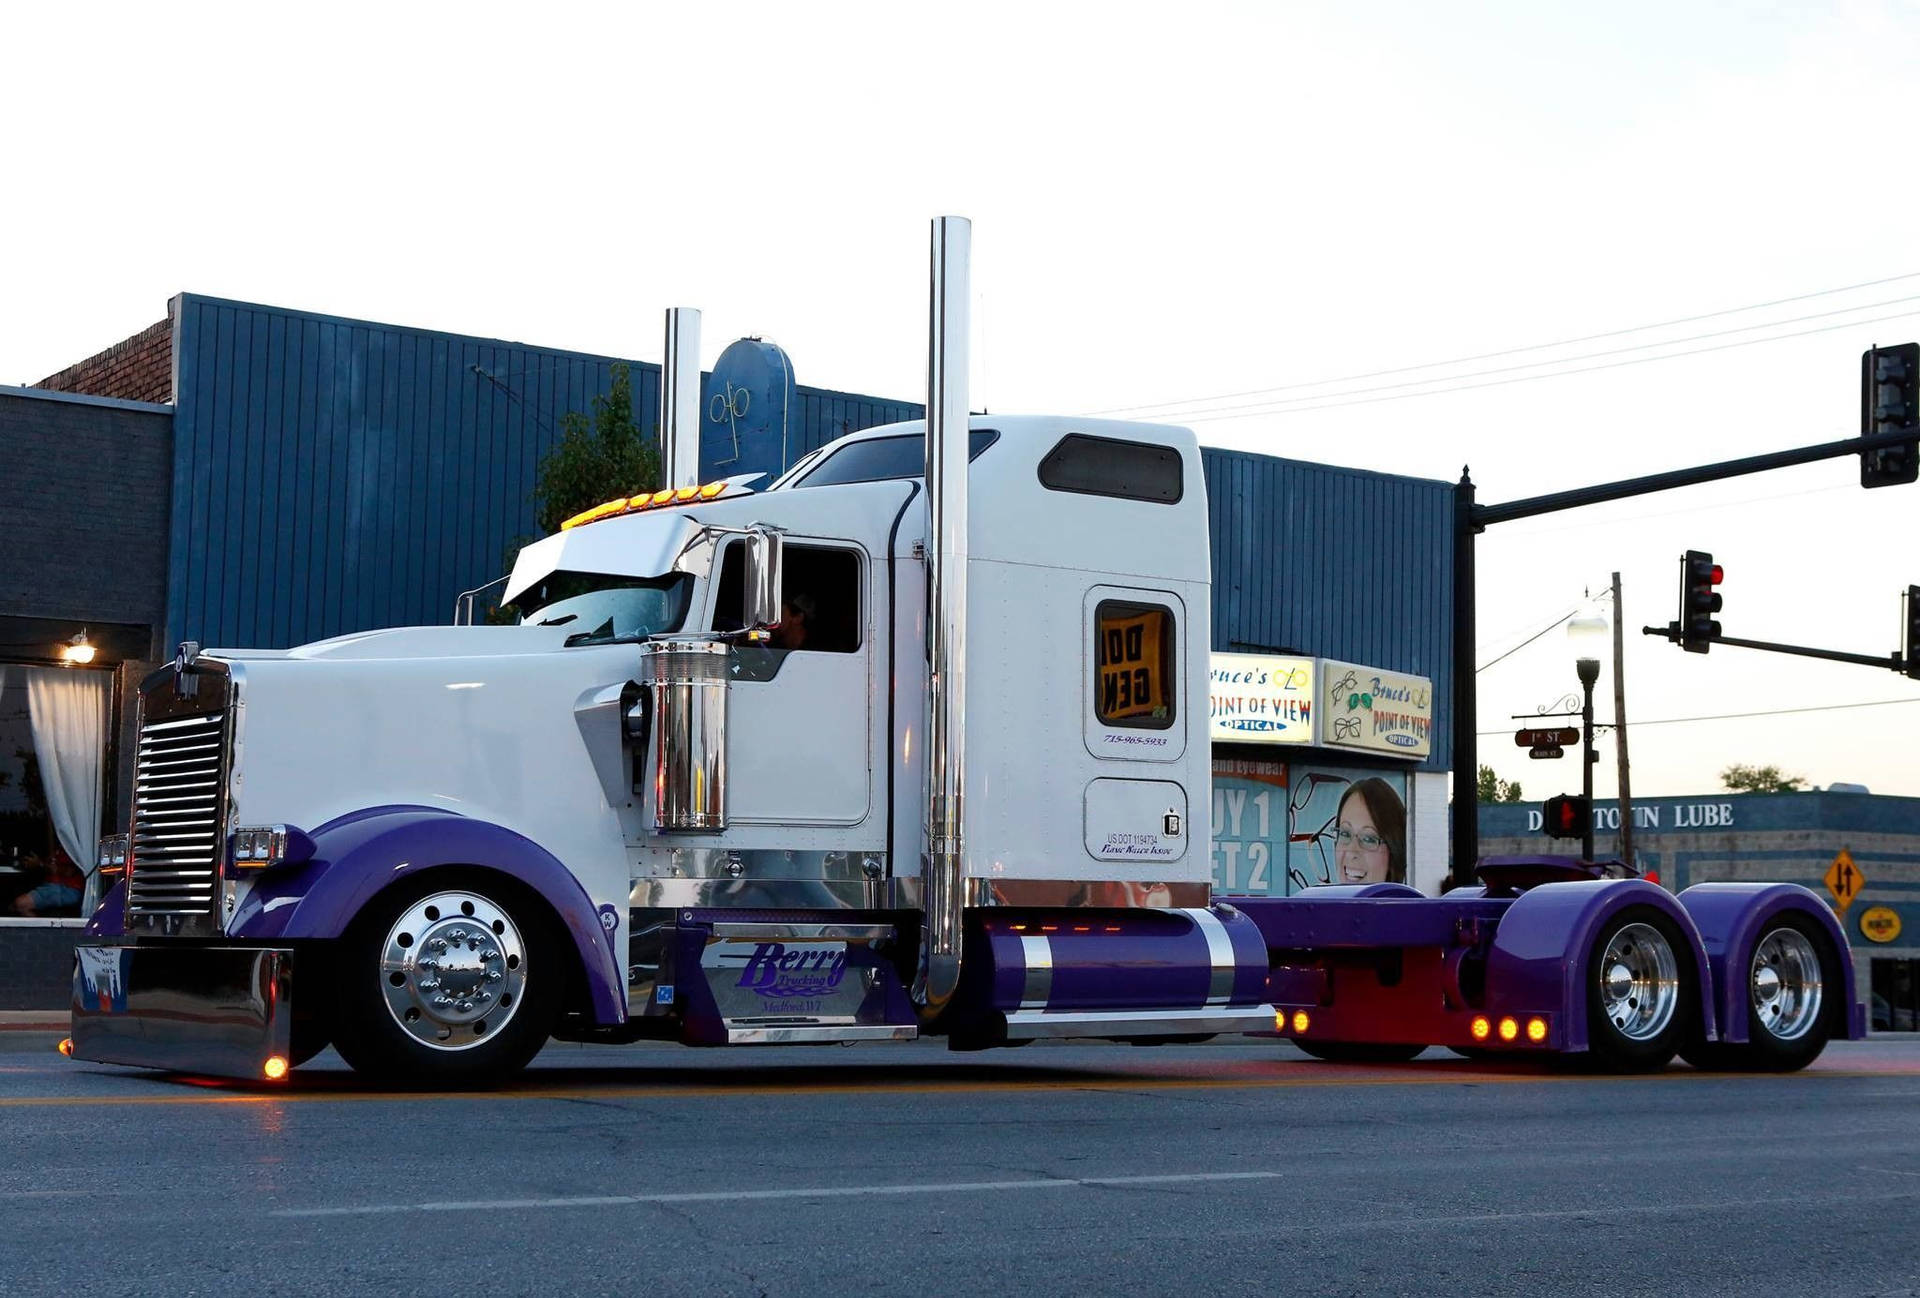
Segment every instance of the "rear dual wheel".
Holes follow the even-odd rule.
[[[1705,1069],[1751,1071],[1792,1071],[1806,1066],[1823,1051],[1831,1035],[1830,1007],[1825,993],[1829,982],[1838,987],[1839,971],[1831,943],[1813,920],[1789,912],[1772,921],[1756,942],[1746,972],[1747,1043],[1706,1043],[1696,1035],[1681,1052],[1691,1064]]]
[[[1593,1064],[1608,1072],[1652,1072],[1671,1062],[1692,1029],[1698,1012],[1697,977],[1689,945],[1672,917],[1649,907],[1632,907],[1609,919],[1597,936],[1587,970],[1589,1047]]]

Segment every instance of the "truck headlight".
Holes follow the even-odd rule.
[[[116,877],[125,873],[129,851],[129,836],[122,834],[101,837],[97,857],[97,870],[102,876]]]
[[[275,826],[239,828],[233,831],[231,860],[236,869],[260,870],[280,864],[287,860],[288,830],[284,824]]]

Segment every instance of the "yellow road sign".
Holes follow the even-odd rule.
[[[1869,940],[1878,943],[1890,943],[1899,937],[1902,927],[1901,919],[1897,911],[1885,906],[1872,906],[1865,911],[1860,920],[1860,930]]]
[[[1866,884],[1866,879],[1854,862],[1847,850],[1843,848],[1835,858],[1824,878],[1825,884],[1834,898],[1838,910],[1844,913]]]

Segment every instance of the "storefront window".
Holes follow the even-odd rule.
[[[86,876],[96,858],[105,790],[107,731],[112,679],[109,672],[0,663],[0,917],[71,917],[80,914]]]
[[[1920,1031],[1920,961],[1908,959],[1876,959],[1871,962],[1870,1028],[1877,1031]]]
[[[1214,759],[1213,824],[1213,886],[1223,894],[1278,895],[1335,883],[1409,882],[1406,773],[1331,767],[1257,759]]]

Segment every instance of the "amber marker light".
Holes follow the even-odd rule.
[[[73,1044],[71,1038],[63,1038],[58,1044],[58,1050],[64,1056],[71,1057],[73,1052]]]
[[[1529,1019],[1526,1030],[1529,1041],[1535,1044],[1543,1043],[1547,1036],[1547,1024],[1544,1018],[1536,1016]]]
[[[699,489],[699,494],[702,499],[712,499],[725,492],[727,483],[723,482],[707,483]]]
[[[676,493],[673,488],[664,488],[652,494],[651,501],[654,506],[662,506],[672,502]]]
[[[1296,1010],[1292,1017],[1292,1027],[1295,1034],[1303,1034],[1308,1031],[1310,1024],[1309,1015],[1303,1010]]]
[[[1484,1016],[1476,1016],[1472,1019],[1470,1028],[1473,1038],[1477,1041],[1484,1041],[1491,1035],[1491,1022]]]
[[[691,502],[698,497],[700,489],[696,486],[685,486],[678,489],[675,493],[675,500],[679,503]]]
[[[1511,1042],[1517,1039],[1519,1031],[1519,1024],[1513,1017],[1503,1017],[1499,1023],[1499,1037],[1504,1042]]]
[[[263,1073],[268,1080],[277,1081],[285,1077],[289,1069],[288,1059],[274,1054],[266,1060],[263,1066]]]

